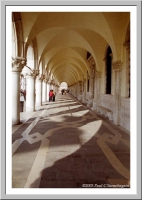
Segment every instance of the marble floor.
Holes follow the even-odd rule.
[[[46,102],[41,106],[36,108],[36,112],[20,112],[21,124],[17,125],[13,125],[12,130],[12,188],[105,188],[119,188],[117,187],[125,188],[130,187],[130,133],[121,127],[115,125],[105,117],[94,111],[92,111],[69,94],[64,95],[58,94],[56,98],[55,102]]]

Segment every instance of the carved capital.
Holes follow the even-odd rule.
[[[94,61],[90,67],[93,71],[95,68],[95,64]]]
[[[96,71],[95,74],[96,78],[101,78],[101,72]]]
[[[126,49],[126,50],[130,51],[130,41],[128,41],[123,44],[123,45]]]
[[[28,76],[33,76],[34,78],[39,75],[39,70],[37,69],[32,69],[31,71],[30,69]]]
[[[21,72],[23,68],[26,64],[26,59],[21,57],[19,57],[13,58],[12,56],[12,71],[15,72]]]
[[[50,84],[54,85],[54,83],[55,83],[53,79],[52,79],[50,83]]]
[[[107,60],[105,57],[103,60],[106,64]]]
[[[33,69],[29,68],[31,67],[25,66],[23,70],[22,69],[22,74],[26,76],[32,76],[34,78],[39,74],[39,70]]]
[[[46,83],[48,82],[48,79],[46,77],[42,80]]]
[[[91,79],[90,78],[88,71],[87,72],[87,79]]]
[[[43,75],[41,74],[39,74],[36,78],[37,81],[42,81],[43,79]]]
[[[113,69],[116,71],[121,71],[122,67],[121,69],[122,63],[121,61],[116,61],[118,62],[113,63]]]
[[[79,81],[79,86],[82,86],[82,82],[84,81]]]

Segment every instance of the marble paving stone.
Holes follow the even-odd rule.
[[[69,181],[56,181],[55,185],[57,189],[58,188],[76,188],[77,186],[76,187],[76,182],[75,181],[71,181],[67,180]]]
[[[130,140],[130,135],[122,129],[111,122],[106,118],[94,112],[94,116],[90,110],[68,95],[65,97],[60,96],[56,98],[56,102],[48,102],[39,108],[41,111],[36,111],[34,115],[23,125],[16,129],[12,136],[12,140],[13,142],[22,137],[21,134],[37,117],[37,120],[41,112],[43,113],[36,125],[30,130],[29,137],[33,136],[37,136],[38,140],[35,139],[31,145],[27,140],[23,141],[15,152],[12,159],[12,171],[13,181],[12,188],[17,187],[21,188],[25,186],[25,182],[32,171],[34,181],[34,175],[37,175],[34,182],[28,187],[51,188],[85,188],[85,184],[93,184],[93,187],[98,184],[107,184],[112,180],[123,180],[127,179],[120,174],[117,170],[117,166],[115,166],[116,157],[121,162],[124,167],[130,170],[130,149],[127,144]],[[40,162],[43,157],[43,170],[38,171],[38,164],[37,155],[40,149]],[[46,138],[43,137],[45,133],[54,129],[57,128],[51,135]],[[96,133],[96,128],[100,120],[105,120]],[[119,132],[124,140],[120,140],[117,144],[113,143],[118,139],[118,134]],[[47,145],[41,147],[41,140],[48,140]],[[104,134],[109,137],[109,139],[105,139],[102,145],[101,140]],[[113,154],[113,167],[110,161],[112,158],[108,157]],[[36,135],[37,131],[40,135]],[[107,150],[107,154],[105,154],[105,150]],[[88,125],[92,123],[91,127]],[[35,172],[31,170],[36,169]],[[100,143],[97,143],[99,139]],[[104,151],[104,146],[106,146]]]
[[[69,180],[70,181],[75,180],[75,178],[73,172],[69,171],[64,171],[66,172],[63,171],[61,172],[57,172],[57,180]]]
[[[105,176],[104,172],[97,171],[91,170],[87,171],[88,170],[84,171],[74,171],[75,180],[83,180],[84,182],[85,183],[89,181],[92,182],[96,180],[106,180],[106,176]]]
[[[26,180],[25,178],[25,180],[21,179],[19,179],[15,178],[17,179],[12,179],[12,188],[23,188],[25,184]]]

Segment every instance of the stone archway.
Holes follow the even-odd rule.
[[[62,89],[67,90],[68,90],[68,84],[66,82],[62,82],[60,85],[60,92]]]

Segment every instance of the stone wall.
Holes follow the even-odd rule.
[[[128,98],[121,98],[120,107],[119,120],[120,126],[124,127],[126,130],[130,131],[130,99]]]
[[[120,103],[119,118],[119,123],[118,125],[122,126],[124,128],[129,131],[130,131],[130,99],[128,98],[121,98]],[[113,114],[113,119],[115,115],[114,110],[114,96],[110,95],[102,94],[100,96],[100,103],[99,105],[107,108],[111,110],[112,110]]]
[[[114,99],[112,95],[102,94],[100,96],[100,102],[99,106],[102,106],[107,108],[113,111],[114,101],[113,102]]]

